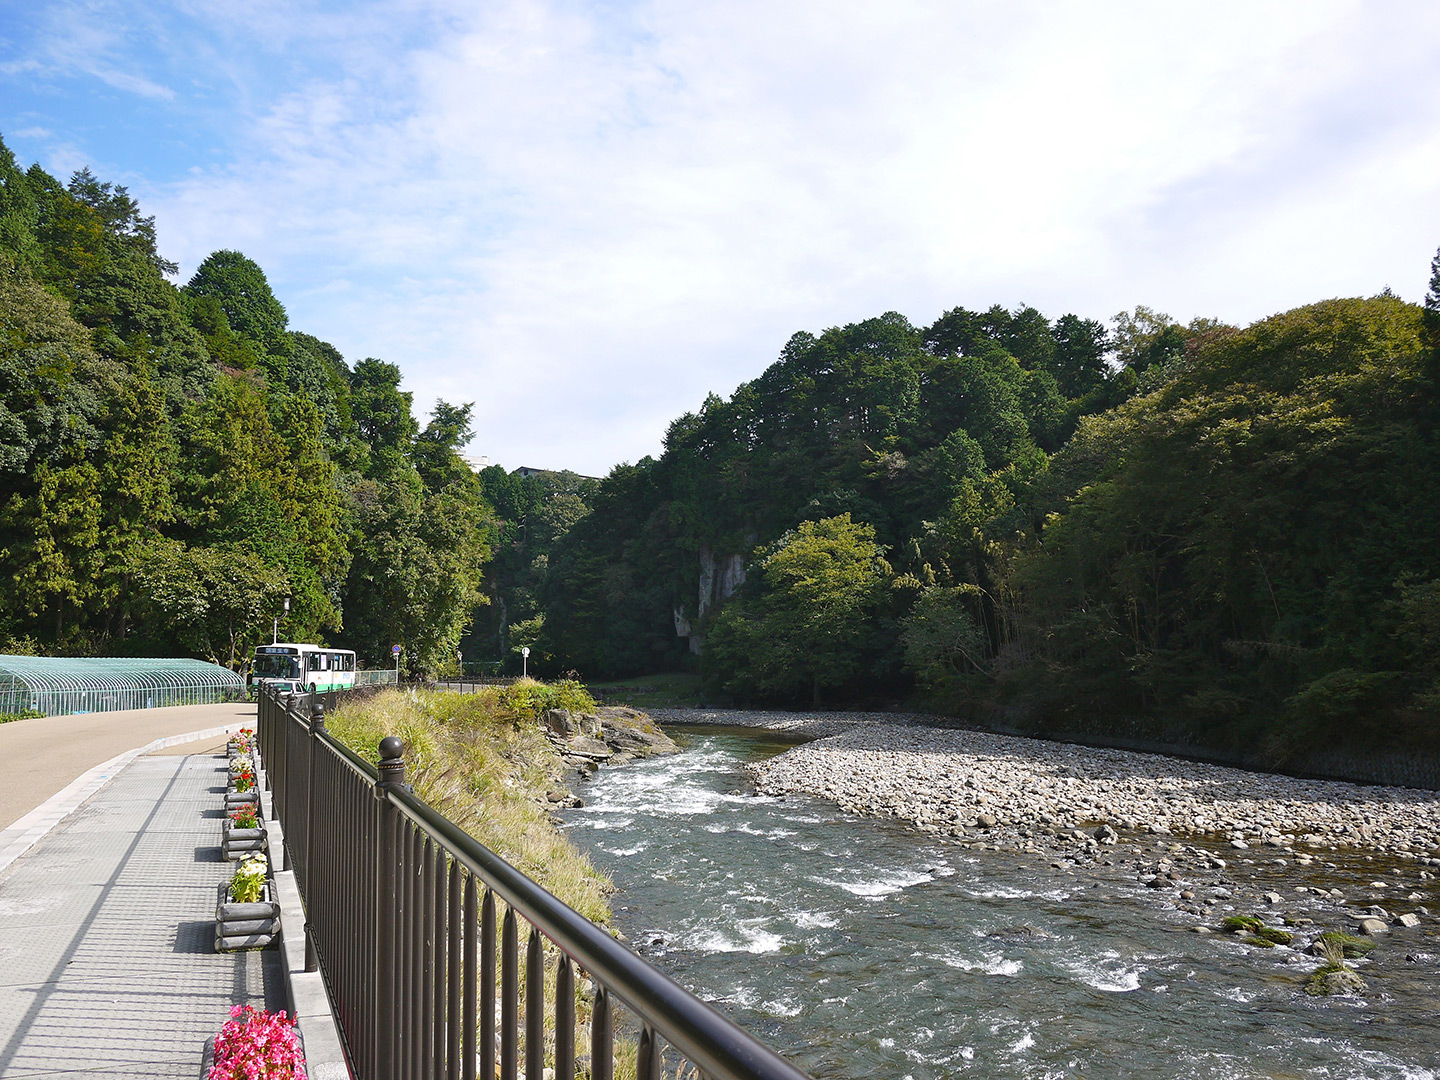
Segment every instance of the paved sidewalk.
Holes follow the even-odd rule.
[[[0,875],[0,1077],[35,1079],[66,1076],[198,1077],[204,1041],[221,1027],[233,1003],[284,1008],[283,975],[275,949],[229,954],[213,953],[215,891],[234,867],[221,861],[219,850],[225,763],[222,756],[139,756]]]
[[[0,759],[5,762],[7,782],[0,786],[0,829],[8,827],[89,770],[125,752],[162,738],[238,724],[254,727],[257,706],[251,701],[216,704],[102,712],[38,718],[0,725]]]

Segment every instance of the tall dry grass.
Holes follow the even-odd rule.
[[[392,690],[338,709],[328,723],[332,734],[371,763],[379,762],[378,743],[391,734],[403,740],[408,779],[426,802],[591,921],[607,926],[612,915],[606,898],[614,884],[551,823],[546,795],[558,786],[562,765],[535,718],[547,707],[594,708],[594,701],[573,683],[551,688],[530,680],[511,687],[486,688],[478,694]]]

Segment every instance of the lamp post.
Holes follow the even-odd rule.
[[[272,644],[278,643],[278,622],[280,616],[276,616],[273,622],[272,631]],[[283,611],[287,616],[290,609],[290,598],[286,597],[283,601]]]
[[[530,653],[530,647],[526,646],[521,648],[522,660],[522,678],[528,677],[528,657]]]

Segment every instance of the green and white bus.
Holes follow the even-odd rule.
[[[287,691],[319,693],[352,688],[355,684],[356,654],[352,651],[335,649],[309,644],[276,643],[257,647],[254,654],[250,679],[253,688],[269,686],[282,693]]]

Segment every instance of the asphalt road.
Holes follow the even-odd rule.
[[[0,829],[7,827],[49,798],[86,771],[118,755],[159,739],[218,727],[235,722],[255,723],[255,703],[232,703],[92,713],[41,718],[0,724],[0,766],[6,778],[0,785]]]

